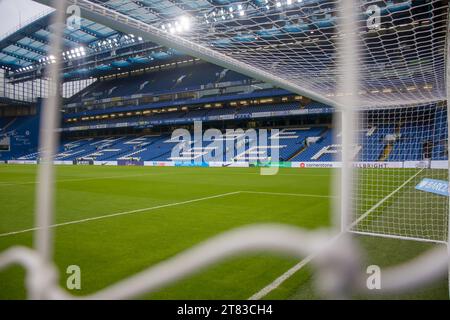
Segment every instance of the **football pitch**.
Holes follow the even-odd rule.
[[[97,291],[173,256],[213,236],[237,227],[258,223],[282,223],[309,229],[325,228],[331,225],[330,209],[332,204],[331,189],[332,169],[280,169],[279,175],[261,176],[257,168],[135,167],[77,166],[58,166],[56,178],[56,208],[54,232],[55,242],[54,258],[60,273],[60,285],[65,287],[67,277],[66,270],[69,265],[78,265],[81,269],[81,290],[70,291],[76,295],[86,295]],[[300,262],[295,258],[258,252],[250,255],[237,256],[203,270],[192,276],[142,297],[146,299],[248,299]],[[36,190],[36,165],[0,165],[0,252],[14,245],[32,246],[34,216],[34,198]],[[405,261],[438,244],[367,236],[355,236],[366,255],[364,264],[384,267]],[[267,294],[263,299],[311,299],[320,298],[314,287],[314,270],[307,264]],[[0,272],[0,299],[25,299],[24,271],[19,267],[12,267]],[[392,296],[381,298],[448,299],[447,278],[406,295]],[[379,210],[389,210],[389,203]],[[356,296],[362,300],[369,297]]]

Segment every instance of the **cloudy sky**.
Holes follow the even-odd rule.
[[[2,38],[4,34],[17,27],[24,24],[26,21],[44,11],[49,8],[30,0],[0,0],[0,38]]]

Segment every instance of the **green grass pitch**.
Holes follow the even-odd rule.
[[[60,286],[65,286],[67,265],[79,265],[81,269],[82,290],[70,292],[76,295],[89,294],[145,269],[221,232],[253,223],[282,223],[310,229],[330,226],[330,196],[331,169],[281,169],[279,174],[274,176],[260,176],[257,168],[108,167],[78,166],[57,166],[56,224],[73,221],[79,222],[54,228],[55,242],[54,258],[60,272]],[[142,298],[161,299],[247,299],[300,261],[296,259],[259,252],[245,257],[239,256],[216,265]],[[0,252],[14,245],[32,246],[32,231],[23,231],[32,228],[33,224],[36,166],[16,165],[0,165]],[[357,240],[366,252],[366,263],[387,266],[407,260],[430,248],[435,244],[358,235]],[[314,288],[314,270],[306,266],[268,295],[267,299],[309,299],[320,298]],[[24,285],[24,271],[19,267],[12,267],[0,272],[0,299],[22,299],[26,297]],[[383,298],[448,299],[447,279],[406,295]],[[125,214],[84,221],[89,218],[111,215],[115,213]],[[226,195],[236,191],[250,191]],[[16,234],[8,234],[15,231],[22,231]],[[139,212],[126,213],[135,210]]]

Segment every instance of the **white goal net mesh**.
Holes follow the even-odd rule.
[[[340,9],[345,2],[321,0],[167,0],[153,1],[111,0],[107,1],[67,0],[68,4],[84,6],[84,12],[94,12],[93,3],[102,22],[122,29],[141,31],[140,35],[151,34],[165,45],[172,43],[175,48],[185,47],[187,53],[197,52],[200,58],[210,56],[212,60],[226,59],[229,65],[244,65],[267,78],[273,77],[275,84],[284,83],[298,94],[311,94],[311,98],[323,102],[345,101],[342,97],[357,95],[359,119],[354,146],[348,143],[349,130],[345,129],[341,143],[344,151],[350,145],[355,148],[356,173],[351,181],[356,187],[351,194],[354,215],[351,221],[351,231],[428,241],[448,242],[448,198],[443,189],[435,184],[448,181],[447,160],[448,140],[446,94],[446,41],[448,18],[448,2],[443,0],[414,0],[356,1],[355,11],[359,12],[354,50],[359,52],[357,61],[359,92],[340,92],[342,75],[339,63],[343,61],[338,45],[352,33],[341,33],[339,26]],[[100,299],[115,299],[133,297],[158,288],[232,254],[261,250],[281,251],[298,256],[311,256],[321,250],[327,258],[319,266],[325,279],[335,279],[327,290],[332,297],[346,297],[347,291],[361,279],[358,256],[351,238],[339,239],[343,242],[331,247],[337,240],[332,234],[274,225],[239,229],[214,238],[92,295]],[[28,282],[31,298],[74,298],[58,287],[55,269],[51,269],[53,242],[51,229],[53,190],[53,156],[56,146],[58,99],[54,92],[44,109],[48,117],[43,125],[47,135],[40,140],[45,156],[40,165],[39,183],[41,189],[37,196],[36,251],[20,248],[13,248],[0,256],[0,269],[16,262],[24,264],[31,275]],[[402,290],[412,283],[423,283],[441,275],[448,264],[447,253],[436,250],[402,268],[385,272],[387,290]],[[58,24],[64,20],[64,2],[38,0],[44,3],[59,4]],[[53,53],[58,54],[63,36],[54,31]],[[60,81],[56,63],[49,72],[55,89]],[[343,173],[353,164],[345,151]],[[337,104],[344,115],[351,108]],[[334,130],[335,140],[339,145],[339,132]],[[361,283],[357,290],[367,292]],[[355,270],[353,277],[349,277],[349,270]],[[346,203],[349,197],[341,196]]]
[[[342,70],[339,65],[344,53],[338,48],[345,39],[352,38],[357,60],[358,88],[357,95],[358,107],[363,111],[359,130],[373,130],[365,134],[355,133],[359,146],[357,161],[378,163],[378,168],[357,169],[357,181],[354,197],[357,223],[353,230],[360,232],[383,234],[424,240],[447,241],[447,196],[416,189],[416,185],[424,179],[446,181],[447,137],[445,107],[440,104],[446,99],[446,45],[449,1],[437,0],[387,0],[377,1],[365,0],[355,1],[356,22],[354,32],[345,34],[341,25],[343,5],[340,1],[318,0],[178,1],[121,1],[80,0],[67,2],[84,6],[85,12],[96,11],[103,16],[107,11],[114,13],[110,18],[124,23],[152,39],[197,53],[202,57],[210,57],[213,62],[236,66],[235,71],[253,71],[288,87],[298,89],[296,93],[303,94],[325,103],[336,104],[348,95],[356,96],[355,92],[341,92]]]
[[[331,100],[346,93],[336,91],[337,87],[339,54],[338,43],[346,35],[339,31],[340,2],[327,0],[298,0],[194,1],[94,1],[93,2],[127,16],[150,25],[170,37],[178,37],[226,55],[257,69],[281,78],[319,96]],[[393,105],[437,101],[445,98],[445,51],[448,2],[439,0],[359,0],[355,9],[358,14],[357,44],[354,49],[360,51],[359,68],[361,105]]]
[[[447,150],[447,109],[444,103],[417,105],[385,109],[372,109],[360,113],[360,126],[358,131],[356,148],[358,153],[355,172],[355,213],[353,231],[365,233],[443,242],[447,242],[448,210],[447,183],[448,179]]]

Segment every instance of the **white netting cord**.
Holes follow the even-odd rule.
[[[333,237],[325,231],[308,231],[283,225],[255,225],[234,230],[212,238],[188,250],[91,295],[80,297],[74,297],[59,287],[54,265],[45,263],[41,256],[34,251],[27,248],[14,247],[0,253],[0,271],[11,265],[22,265],[27,273],[28,289],[37,296],[30,295],[29,298],[52,299],[127,299],[140,296],[145,293],[149,293],[178,280],[201,271],[208,266],[234,255],[263,251],[286,254],[300,258],[312,253],[317,254],[313,262],[318,275],[317,287],[326,298],[349,298],[358,293],[373,294],[403,292],[440,278],[447,274],[447,252],[444,248],[435,249],[416,259],[403,265],[383,270],[383,278],[389,280],[384,290],[375,292],[367,289],[366,283],[367,275],[360,265],[359,250],[354,241],[343,233]],[[432,267],[424,267],[432,260]],[[42,274],[49,275],[43,279]]]
[[[372,162],[367,167],[358,169],[358,178],[354,181],[358,192],[354,195],[356,210],[354,220],[359,219],[353,230],[360,232],[440,242],[446,243],[448,239],[448,198],[442,195],[416,189],[423,179],[431,179],[448,182],[447,157],[447,140],[448,132],[446,103],[437,104],[381,109],[367,110],[361,114],[362,122],[357,133],[358,141],[356,147],[359,161]]]
[[[430,111],[424,106],[404,108],[396,107],[398,103],[442,100],[443,67],[445,52],[442,47],[442,34],[446,23],[447,3],[443,1],[429,1],[426,5],[430,7],[426,20],[416,9],[408,7],[399,10],[406,15],[404,24],[372,31],[363,30],[365,19],[360,20],[357,43],[362,55],[358,63],[362,86],[358,99],[366,106],[387,105],[391,107],[365,110],[360,130],[367,134],[363,137],[358,134],[357,139],[368,139],[378,132],[380,145],[368,140],[367,156],[380,162],[380,157],[395,157],[395,139],[405,139],[406,146],[420,144],[424,155],[440,141],[435,136],[449,135],[442,128],[447,125],[436,121],[441,118],[439,106]],[[335,92],[336,63],[341,57],[336,52],[336,43],[347,36],[335,31],[334,27],[319,27],[313,17],[318,14],[313,10],[331,7],[328,11],[333,17],[337,3],[326,1],[314,4],[291,2],[292,7],[286,6],[283,12],[261,14],[262,18],[248,8],[250,1],[239,3],[246,8],[245,17],[238,17],[229,29],[229,22],[216,21],[213,28],[205,28],[204,22],[198,24],[194,21],[190,32],[179,37],[161,29],[161,13],[140,9],[140,14],[133,13],[135,2],[129,2],[126,12],[137,19],[157,27],[157,35],[167,43],[178,42],[193,51],[228,61],[232,65],[246,64],[266,77],[290,84],[292,88],[311,92],[320,97],[336,98],[349,93]],[[255,226],[229,233],[210,240],[159,265],[142,272],[87,298],[130,298],[158,288],[233,254],[263,250],[272,250],[302,257],[312,252],[325,251],[315,263],[326,284],[322,287],[326,295],[334,297],[349,297],[354,290],[364,292],[365,288],[359,268],[358,250],[350,239],[339,241],[319,233],[310,233],[303,230]],[[418,201],[414,185],[423,177],[448,180],[448,173],[423,165],[419,168],[386,168],[381,172],[374,169],[362,170],[354,181],[358,191],[354,196],[355,203],[352,230],[375,234],[385,234],[422,240],[443,241],[447,239],[448,204],[436,200],[432,194],[420,194]],[[37,298],[73,298],[62,293],[49,265],[40,261],[43,257],[32,252],[8,251],[0,255],[0,269],[15,262],[23,265],[32,273],[29,283]],[[383,274],[392,279],[391,290],[419,285],[446,272],[447,255],[435,250],[416,260],[393,271],[385,270]],[[269,26],[273,29],[286,28],[283,23],[301,19],[317,27],[308,32],[291,32],[282,36],[277,34],[266,35],[258,33]],[[184,8],[181,13],[199,17],[212,11],[208,1],[198,1],[198,9]],[[235,41],[225,46],[214,43],[223,39],[242,37],[244,32],[258,35],[251,41]],[[98,2],[120,11],[120,1]],[[164,18],[181,4],[168,2]],[[416,156],[417,148],[398,153],[403,157]],[[398,13],[388,12],[387,17],[396,21]],[[424,263],[433,259],[433,268],[425,268]],[[141,30],[156,31],[141,24],[136,24]],[[371,3],[361,2],[362,12]],[[298,11],[306,16],[293,18]],[[136,21],[126,21],[132,25]],[[423,145],[430,140],[429,146]]]

